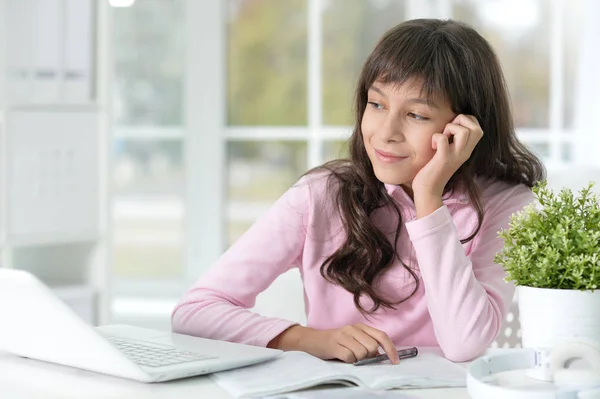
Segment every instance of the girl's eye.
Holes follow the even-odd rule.
[[[383,107],[379,104],[375,102],[371,101],[369,101],[368,104],[372,107],[377,110],[383,109]]]
[[[413,119],[421,121],[426,121],[430,119],[428,118],[417,114],[410,112],[412,113],[408,113],[408,116]]]

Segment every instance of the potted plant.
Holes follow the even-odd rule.
[[[501,264],[507,273],[506,280],[516,284],[523,346],[528,348],[549,349],[560,341],[575,337],[593,340],[600,343],[600,266],[600,207],[598,197],[592,191],[593,183],[582,189],[577,197],[571,190],[563,188],[558,194],[549,189],[545,181],[536,185],[533,189],[535,201],[512,216],[508,229],[501,230],[498,235],[504,239],[504,248],[495,256],[495,262]],[[530,376],[543,379],[543,374],[534,374]]]

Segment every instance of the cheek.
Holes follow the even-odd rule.
[[[373,124],[371,118],[369,118],[366,112],[365,113],[361,122],[361,129],[363,140],[366,147],[369,143],[374,131]]]
[[[427,162],[434,156],[435,152],[431,145],[432,141],[432,134],[426,134],[419,138],[419,140],[415,144],[416,151],[418,155],[422,162]]]

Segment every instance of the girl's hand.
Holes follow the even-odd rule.
[[[412,189],[416,203],[418,198],[441,198],[444,189],[449,180],[458,169],[471,155],[476,145],[483,136],[483,132],[476,118],[470,115],[459,114],[452,122],[448,123],[442,133],[437,133],[432,136],[432,148],[436,150],[433,157],[416,175],[412,183]]]
[[[393,364],[398,364],[399,360],[396,348],[386,333],[363,324],[358,324],[345,326],[337,329],[325,330],[319,330],[298,326],[294,326],[285,331],[269,343],[268,347],[285,350],[292,350],[303,351],[325,360],[336,359],[349,363],[379,355],[379,347],[383,348]]]

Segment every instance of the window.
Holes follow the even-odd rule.
[[[284,2],[277,0],[228,0],[227,79],[227,116],[228,179],[227,244],[231,244],[287,189],[298,180],[307,169],[347,154],[344,145],[351,129],[354,86],[363,63],[372,47],[385,31],[405,19],[405,1],[346,0],[311,1],[297,0]]]
[[[581,0],[567,6],[562,2],[501,0],[487,1],[465,0],[414,1],[408,0],[311,0],[282,2],[275,0],[229,0],[227,53],[228,73],[227,121],[228,162],[227,227],[229,245],[296,180],[309,168],[338,157],[348,156],[345,142],[352,128],[353,90],[363,62],[381,35],[388,29],[407,18],[437,16],[452,17],[472,25],[492,44],[500,59],[510,93],[517,132],[526,144],[551,166],[572,160],[571,128],[576,84],[573,78],[577,69],[577,40],[581,39],[577,22],[581,14]],[[231,155],[235,152],[255,153],[254,158]],[[273,158],[279,158],[282,163],[274,163]]]
[[[572,160],[572,146],[568,135],[573,128],[573,107],[577,88],[575,80],[579,63],[578,51],[581,39],[582,1],[573,2],[533,0],[522,1],[512,0],[477,1],[473,0],[452,0],[452,16],[473,25],[493,46],[501,62],[511,97],[515,126],[521,137],[533,151],[545,159],[550,167]]]
[[[228,125],[266,126],[271,125],[305,126],[307,122],[307,5],[306,0],[288,0],[284,1],[270,0],[247,1],[229,0],[227,27],[227,115]]]
[[[180,280],[184,271],[182,249],[185,239],[183,234],[185,169],[183,159],[185,141],[182,134],[183,114],[183,94],[185,59],[184,0],[145,0],[136,2],[132,8],[113,8],[113,29],[112,46],[114,54],[113,110],[113,174],[114,276],[118,283],[142,281]],[[133,294],[131,288],[121,288],[117,283],[117,291]]]
[[[132,8],[114,10],[114,184],[115,276],[122,283],[148,281],[146,296],[161,292],[176,297],[210,266],[215,257],[247,230],[305,171],[326,161],[347,155],[346,142],[352,130],[353,92],[362,63],[380,36],[388,29],[406,19],[418,17],[453,17],[473,25],[492,43],[498,54],[509,84],[518,135],[552,167],[576,161],[574,133],[581,37],[582,0],[569,1],[517,0],[233,0],[218,2],[188,0],[138,0]],[[124,293],[132,294],[138,285],[118,284]],[[177,282],[171,291],[159,289],[169,282]],[[190,255],[201,242],[203,249]],[[204,156],[215,153],[209,162]],[[201,255],[209,248],[211,256]]]

